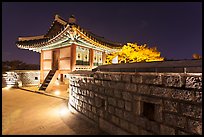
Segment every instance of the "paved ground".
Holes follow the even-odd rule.
[[[39,88],[38,86],[34,86],[20,87],[20,88],[28,91],[42,93],[44,94],[53,96],[58,97],[65,99],[69,100],[68,99],[69,97],[68,88],[68,84],[61,84],[59,85],[54,85],[50,91],[48,92],[47,92],[40,90],[39,92]],[[56,90],[57,92],[60,94],[56,94]]]
[[[106,134],[98,129],[97,127],[78,117],[69,112],[67,105],[67,100],[45,95],[18,89],[8,89],[2,88],[2,135],[15,134],[19,134],[23,135],[28,134],[41,135],[39,134],[46,135],[95,135]]]

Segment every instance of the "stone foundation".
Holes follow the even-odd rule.
[[[202,73],[144,73],[104,72],[95,72],[94,74],[83,76],[74,74],[70,76],[70,80],[69,103],[70,109],[84,116],[93,122],[103,130],[111,134],[124,134],[147,135],[202,135]]]

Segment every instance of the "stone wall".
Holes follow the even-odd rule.
[[[24,86],[38,85],[40,81],[40,71],[38,70],[15,70],[13,71],[8,71],[4,73],[2,77],[2,81],[5,81],[3,82],[2,83],[2,87],[4,87],[8,85],[13,87]]]
[[[84,116],[97,125],[103,130],[111,134],[124,134],[147,135],[197,135],[195,134],[202,135],[202,73],[135,73],[113,72],[95,72],[95,74],[84,76],[74,74],[70,76],[69,106],[72,112],[74,112]]]

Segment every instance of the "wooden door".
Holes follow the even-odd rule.
[[[58,69],[59,63],[59,51],[58,50],[54,50],[52,53],[52,69]]]

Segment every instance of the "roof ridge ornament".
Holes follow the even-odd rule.
[[[76,19],[74,15],[73,14],[69,17],[68,22],[68,23],[72,25],[75,24],[76,24]]]

